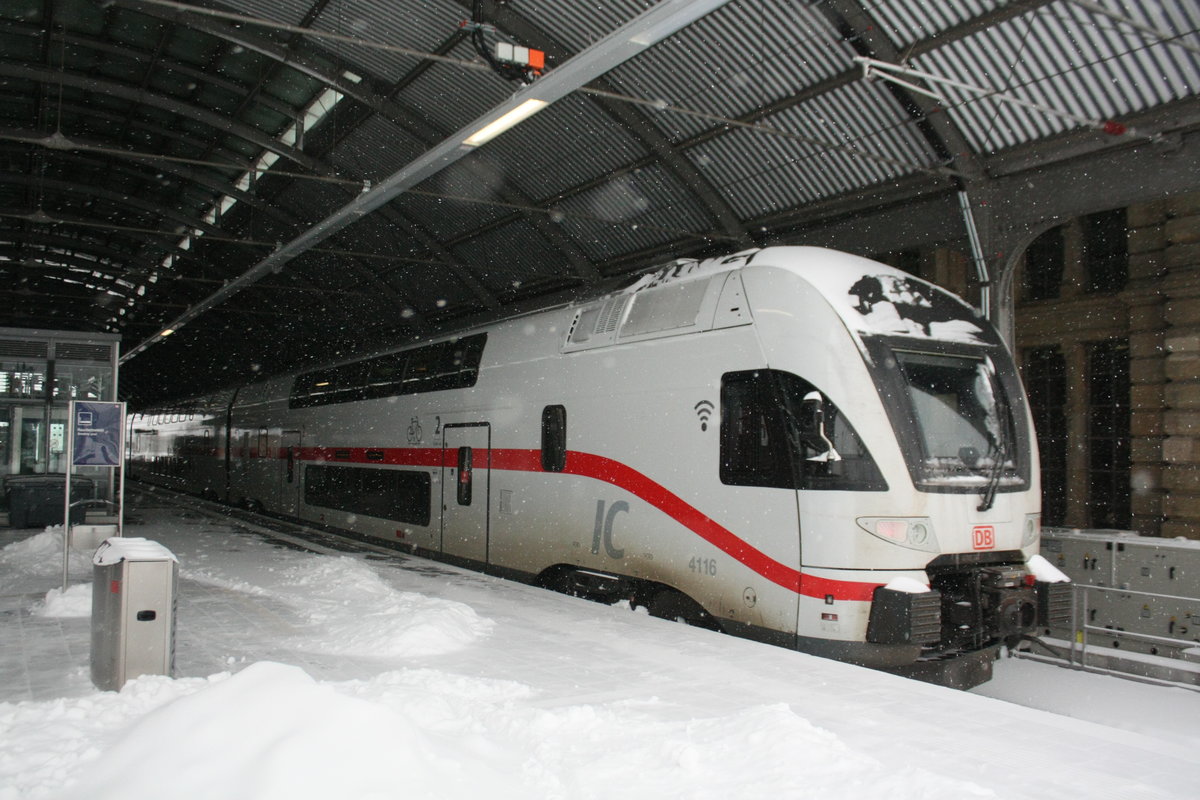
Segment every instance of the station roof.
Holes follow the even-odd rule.
[[[1036,222],[1195,184],[1194,135],[1200,125],[1200,7],[1192,0],[1134,3],[1119,0],[608,0],[598,4],[567,0],[202,0],[4,0],[0,19],[0,326],[98,331],[123,337],[122,394],[140,405],[424,337],[480,320],[569,299],[677,257],[711,255],[770,243],[833,244],[865,255],[966,237],[954,200],[1024,209],[1006,224],[1033,229]],[[532,115],[481,144],[468,137],[517,107]],[[1151,175],[1130,154],[1160,159]],[[1056,170],[1069,168],[1076,185],[1063,185]]]

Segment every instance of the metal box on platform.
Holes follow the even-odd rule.
[[[172,675],[174,670],[177,564],[175,556],[161,544],[141,538],[113,537],[101,544],[93,558],[94,577],[91,638],[91,675],[93,683],[102,690],[119,690],[126,681],[145,674]]]

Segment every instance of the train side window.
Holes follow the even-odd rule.
[[[772,370],[727,373],[722,379],[721,440],[720,478],[724,484],[818,490],[886,491],[887,485],[872,457],[852,426],[835,405],[810,383],[790,373]],[[814,435],[814,417],[819,421],[819,435]]]
[[[541,442],[541,464],[544,471],[551,472],[562,472],[565,467],[567,451],[566,436],[566,411],[563,405],[545,406],[542,415]]]
[[[781,420],[764,399],[764,372],[729,373],[723,377],[721,394],[720,477],[722,482],[729,485],[760,486],[783,488],[792,488],[793,483],[782,443],[783,438]]]
[[[308,465],[303,468],[303,495],[305,504],[320,507],[424,526],[428,526],[431,520],[432,503],[431,480],[429,473],[422,471],[323,465]]]
[[[434,343],[409,352],[400,392],[410,394],[443,388],[441,378],[444,361],[448,360],[446,353],[449,343]]]
[[[458,468],[457,487],[457,501],[459,505],[468,506],[472,503],[473,469],[472,465],[473,450],[470,446],[458,447],[458,455],[457,464]]]
[[[403,352],[377,357],[369,362],[366,380],[367,384],[364,390],[364,398],[371,399],[393,395],[402,393],[403,376],[407,365],[408,354]]]

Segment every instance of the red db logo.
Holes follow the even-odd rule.
[[[995,534],[994,527],[990,525],[979,525],[973,527],[973,550],[989,550],[995,548]]]

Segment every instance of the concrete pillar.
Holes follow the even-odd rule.
[[[1082,341],[1076,339],[1062,343],[1062,350],[1066,366],[1068,393],[1065,410],[1067,424],[1066,493],[1066,525],[1073,527],[1085,527],[1089,526],[1087,476],[1088,468],[1087,427],[1088,423],[1087,360],[1087,349]]]
[[[1165,493],[1163,478],[1164,403],[1166,379],[1163,344],[1166,299],[1161,289],[1165,272],[1162,253],[1165,244],[1163,224],[1166,216],[1165,201],[1129,207],[1127,214],[1129,257],[1129,278],[1127,288],[1123,294],[1128,304],[1129,323],[1131,400],[1131,504],[1133,529],[1144,535],[1157,535],[1161,531]]]

